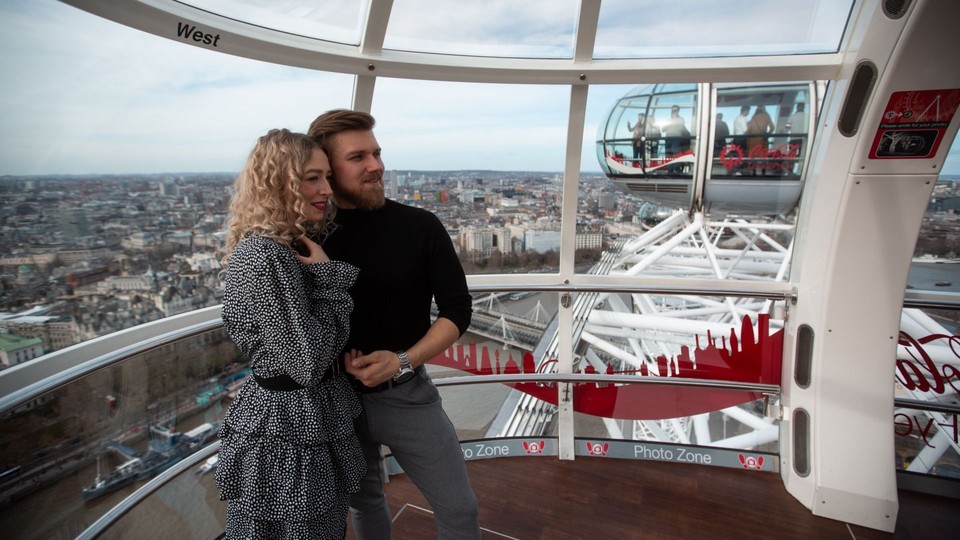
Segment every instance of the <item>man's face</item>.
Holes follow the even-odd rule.
[[[381,159],[381,149],[372,131],[345,131],[332,136],[329,146],[330,165],[333,172],[333,184],[334,200],[339,207],[347,209],[373,210],[382,207],[385,203],[383,177],[384,165]]]

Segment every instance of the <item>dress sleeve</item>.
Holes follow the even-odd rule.
[[[349,337],[350,325],[350,317],[353,307],[353,301],[347,291],[356,281],[359,269],[348,263],[341,261],[330,261],[330,262],[314,264],[307,267],[304,277],[313,284],[307,287],[307,293],[310,301],[307,306],[312,316],[318,320],[324,320],[327,315],[332,316],[329,327],[319,329],[323,334],[320,339],[328,339],[336,345],[335,361],[338,361]]]
[[[228,332],[243,352],[272,375],[284,373],[303,386],[316,386],[332,362],[339,360],[349,333],[349,318],[354,304],[346,289],[356,280],[357,268],[342,262],[319,263],[305,267],[292,253],[271,242],[260,243],[261,249],[245,249],[241,245],[233,253],[227,275],[223,312]]]
[[[429,250],[429,279],[434,298],[438,308],[438,316],[448,319],[458,327],[461,337],[469,327],[472,315],[472,298],[469,293],[463,268],[457,256],[450,238],[442,222],[434,214],[428,214],[427,231]]]

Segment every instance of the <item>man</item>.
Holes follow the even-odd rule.
[[[748,128],[748,119],[750,111],[750,106],[741,106],[740,115],[734,120],[733,133],[733,144],[739,146],[744,155],[746,154],[746,135]]]
[[[737,171],[733,174],[742,175],[742,170],[746,168],[748,162],[747,157],[747,139],[746,135],[748,130],[748,123],[750,111],[750,107],[745,105],[740,108],[740,113],[734,121],[732,144],[740,150],[739,156],[742,160],[733,168]]]
[[[633,134],[633,158],[635,162],[639,160],[641,155],[646,126],[646,118],[644,113],[638,113],[637,118],[637,122],[633,127],[627,119],[627,129]],[[646,163],[642,165],[646,168]]]
[[[718,159],[722,158],[721,152],[726,145],[730,134],[730,130],[727,124],[723,119],[723,113],[716,113],[715,120],[714,154],[714,159]]]
[[[787,128],[789,132],[793,136],[789,141],[790,147],[789,152],[793,156],[794,162],[787,171],[788,174],[799,174],[802,169],[802,154],[808,129],[808,117],[805,108],[805,104],[801,102],[796,104],[796,111],[787,119]]]
[[[665,150],[667,157],[675,157],[681,150],[685,129],[684,120],[680,116],[680,109],[678,105],[671,106],[671,116],[660,125],[661,129],[665,138]]]
[[[787,127],[790,133],[796,136],[790,140],[790,144],[795,145],[798,152],[800,150],[808,130],[808,116],[805,110],[805,104],[801,102],[796,104],[796,111],[788,118]]]
[[[788,118],[787,127],[791,134],[806,134],[808,129],[808,117],[805,108],[805,104],[801,102],[796,104],[796,111]]]
[[[337,210],[334,228],[322,244],[330,258],[348,262],[361,269],[355,285],[349,291],[355,302],[347,351],[357,350],[361,355],[345,364],[362,399],[365,412],[356,425],[367,462],[367,474],[358,493],[351,498],[351,515],[358,540],[390,538],[391,517],[383,491],[384,473],[381,446],[385,444],[433,508],[440,538],[480,538],[476,497],[471,489],[455,428],[443,410],[440,397],[423,365],[453,344],[469,326],[472,310],[464,273],[444,225],[430,212],[384,199],[382,151],[372,131],[376,120],[367,113],[340,109],[321,114],[310,126],[309,135],[322,139],[333,173],[332,187]],[[435,300],[439,314],[434,324],[430,322],[431,299]]]

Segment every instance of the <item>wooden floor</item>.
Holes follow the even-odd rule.
[[[561,461],[553,457],[517,457],[468,461],[469,474],[480,505],[480,520],[484,540],[515,539],[672,539],[756,539],[760,538],[809,540],[912,539],[934,540],[960,537],[960,501],[901,490],[896,531],[891,534],[813,515],[785,490],[779,475],[714,467],[635,460],[578,457],[575,461]],[[393,540],[421,540],[437,537],[430,507],[405,475],[393,476],[386,489],[394,517]]]

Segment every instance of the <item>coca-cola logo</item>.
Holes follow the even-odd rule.
[[[900,332],[898,344],[904,348],[910,358],[897,358],[896,363],[896,382],[908,391],[922,394],[929,393],[941,395],[948,393],[955,394],[960,390],[960,370],[957,365],[944,361],[945,351],[948,357],[960,358],[960,335],[932,334],[917,339],[904,332]],[[938,432],[956,444],[959,433],[957,415],[943,417],[926,414],[918,414],[899,412],[894,415],[894,429],[897,436],[919,438],[926,447],[935,448]],[[929,346],[937,341],[937,348]],[[937,352],[932,354],[928,348]]]
[[[898,358],[896,362],[896,381],[909,391],[930,392],[942,395],[949,386],[954,393],[960,392],[960,370],[956,365],[944,362],[939,367],[923,345],[940,340],[945,340],[948,348],[955,358],[960,358],[960,336],[940,334],[933,334],[917,339],[901,331],[898,344],[906,348],[906,352],[910,355],[910,359]]]
[[[943,422],[939,421],[932,417],[918,414],[895,413],[894,418],[894,433],[899,436],[919,438],[925,446],[932,448],[938,447],[932,442],[937,441],[936,436],[940,431],[955,444],[959,441],[960,426],[958,426],[958,415],[948,415]]]

